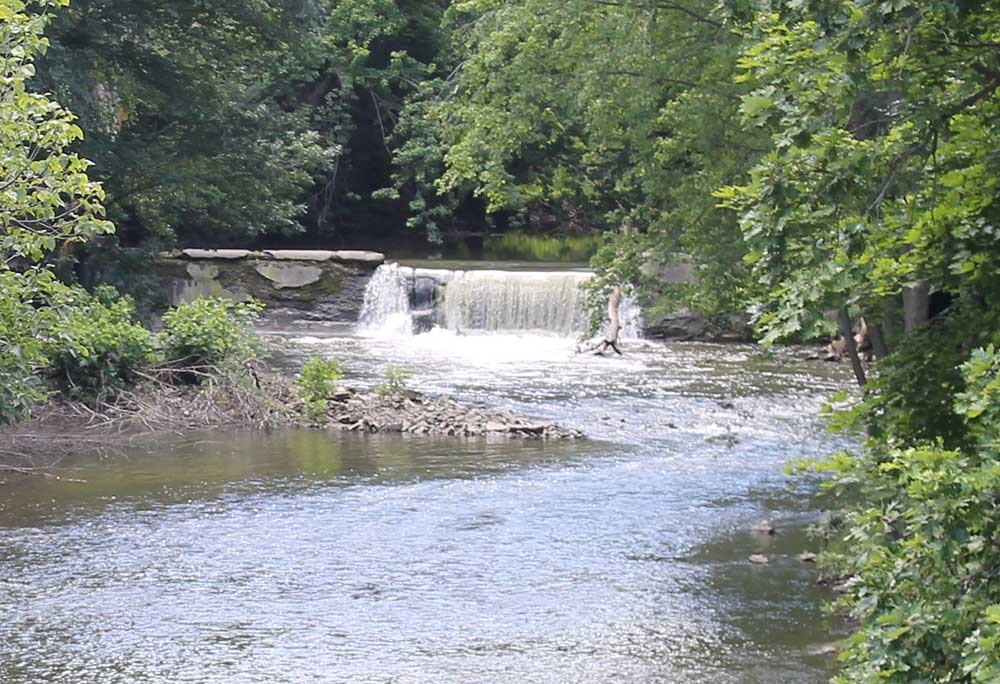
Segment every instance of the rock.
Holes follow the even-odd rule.
[[[522,438],[570,439],[583,436],[578,432],[563,429],[553,423],[533,422],[518,418],[505,411],[491,411],[480,406],[466,407],[447,397],[429,397],[410,391],[387,398],[375,392],[360,392],[346,388],[339,389],[328,399],[338,402],[339,406],[328,420],[327,427],[358,431],[463,436],[477,436],[487,434],[506,434]]]
[[[765,564],[769,563],[768,557],[760,554],[754,554],[749,557],[749,561],[754,564]]]
[[[285,260],[298,261],[328,261],[334,258],[335,252],[327,250],[266,250],[262,253],[268,258],[281,261]]]
[[[434,328],[435,322],[435,312],[429,308],[428,310],[412,312],[411,319],[413,328],[412,330],[414,334],[419,334],[429,332]]]
[[[323,269],[313,266],[306,266],[294,264],[276,264],[260,263],[255,268],[256,272],[275,284],[277,289],[304,287],[317,282],[323,277]]]
[[[817,554],[810,552],[804,552],[797,556],[798,560],[804,563],[815,563],[817,559]]]
[[[514,431],[532,434],[542,434],[551,426],[548,424],[519,424],[510,428]]]
[[[684,308],[683,310],[666,314],[648,324],[644,332],[646,336],[654,338],[685,339],[706,338],[710,331],[710,322],[702,315]]]
[[[751,527],[751,531],[757,534],[770,535],[776,535],[776,529],[769,521],[765,520],[756,523]]]
[[[216,259],[235,260],[244,259],[248,257],[253,253],[249,250],[243,249],[184,249],[181,254],[190,259]]]
[[[355,262],[371,264],[382,264],[385,260],[385,255],[379,252],[358,250],[340,250],[332,252],[332,258],[334,261],[347,262]]]
[[[809,648],[807,652],[809,655],[816,656],[827,656],[836,655],[839,650],[836,644],[820,644]]]
[[[195,280],[213,280],[219,276],[220,271],[218,266],[212,264],[188,263],[185,269],[188,275]]]

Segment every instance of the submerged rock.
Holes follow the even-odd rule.
[[[754,564],[765,564],[769,563],[769,559],[767,556],[759,554],[754,554],[749,557],[749,561]]]
[[[765,520],[756,523],[751,527],[751,531],[757,534],[772,536],[776,534],[776,527],[769,521]]]
[[[810,647],[807,651],[808,654],[812,656],[829,656],[836,655],[839,651],[838,645],[834,643],[828,643],[826,644],[821,644]]]

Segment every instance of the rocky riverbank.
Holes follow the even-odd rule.
[[[479,406],[467,406],[445,396],[431,396],[408,390],[386,395],[378,392],[360,392],[346,388],[330,398],[325,418],[319,425],[333,429],[372,433],[404,433],[411,434],[473,437],[496,436],[535,439],[575,439],[584,436],[578,431],[567,429],[551,422],[533,421],[506,411]]]
[[[46,465],[61,457],[80,452],[123,448],[170,433],[223,429],[252,429],[265,431],[286,428],[300,428],[342,431],[478,438],[531,439],[580,439],[584,435],[551,422],[537,421],[503,410],[464,404],[445,396],[433,396],[407,389],[387,392],[340,389],[328,399],[326,411],[320,416],[308,416],[306,407],[285,377],[258,369],[247,375],[220,373],[197,385],[150,380],[132,389],[91,403],[60,399],[38,408],[33,417],[0,430],[0,471],[20,469],[26,465]]]

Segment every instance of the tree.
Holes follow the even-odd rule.
[[[418,208],[425,211],[443,197],[447,207],[469,192],[485,201],[486,211],[515,213],[531,227],[605,232],[612,244],[596,261],[601,281],[591,289],[594,306],[602,310],[615,287],[629,289],[650,270],[639,266],[667,264],[692,257],[698,265],[700,286],[666,294],[656,288],[641,289],[655,300],[648,305],[693,302],[710,313],[741,308],[749,288],[745,271],[737,266],[743,254],[735,217],[718,209],[706,190],[734,180],[754,162],[766,137],[744,128],[739,121],[739,86],[731,81],[740,41],[724,28],[725,17],[712,14],[715,3],[698,0],[683,3],[523,0],[508,2],[476,0],[455,4],[446,15],[453,37],[452,68],[419,99],[422,135],[402,144],[400,156],[436,173],[406,177],[423,187]]]
[[[33,76],[35,58],[49,46],[43,34],[50,9],[67,5],[69,0],[0,0],[0,421],[11,419],[40,397],[35,370],[45,363],[44,346],[55,312],[45,304],[56,285],[52,273],[32,265],[61,246],[113,231],[113,226],[103,218],[103,189],[86,175],[90,163],[70,150],[83,136],[72,114],[45,95],[28,92],[27,83]]]
[[[716,195],[738,214],[752,275],[764,288],[758,302],[758,325],[767,341],[822,331],[825,311],[836,308],[844,335],[850,337],[851,320],[863,316],[871,328],[887,330],[887,354],[869,378],[857,373],[865,399],[837,422],[864,426],[869,438],[858,454],[837,456],[821,467],[846,506],[844,527],[835,537],[825,562],[848,578],[845,606],[859,626],[846,645],[839,682],[994,682],[1000,672],[996,549],[1000,543],[1000,510],[996,506],[998,416],[995,412],[1000,334],[1000,271],[998,186],[1000,182],[1000,96],[1000,9],[995,2],[895,1],[862,3],[839,1],[760,3],[761,11],[745,17],[740,30],[747,39],[739,78],[753,88],[741,105],[746,122],[771,132],[771,150],[757,162],[744,184],[724,187]],[[930,321],[927,294],[941,304]]]
[[[29,92],[26,85],[34,74],[35,57],[47,48],[48,42],[42,34],[50,15],[40,10],[68,5],[68,0],[35,0],[30,6],[19,0],[3,0],[0,6],[0,161],[0,253],[3,257],[2,269],[7,269],[15,258],[37,261],[62,243],[87,239],[93,235],[112,232],[113,228],[103,217],[103,189],[89,180],[86,172],[91,163],[72,152],[72,146],[84,137],[72,114],[44,95]]]
[[[902,324],[901,296],[907,291],[928,286],[977,316],[991,316],[988,293],[997,287],[998,264],[995,193],[1000,167],[991,143],[997,139],[997,88],[1000,84],[1000,55],[993,40],[1000,15],[989,3],[903,2],[857,5],[849,2],[785,3],[778,12],[763,12],[742,29],[753,41],[741,61],[741,80],[755,87],[741,105],[747,122],[772,131],[772,150],[752,169],[749,184],[726,187],[717,194],[726,206],[737,210],[755,279],[767,288],[758,320],[766,341],[824,329],[824,310],[848,308],[871,323],[894,330]]]
[[[79,114],[89,134],[81,151],[96,162],[94,172],[108,187],[108,207],[124,243],[135,245],[148,241],[217,244],[252,241],[263,236],[329,236],[337,228],[362,210],[371,211],[370,191],[385,185],[390,167],[387,142],[402,99],[424,59],[433,59],[433,37],[427,37],[443,2],[410,3],[387,0],[264,0],[260,2],[188,0],[166,3],[143,0],[78,0],[51,24],[52,47],[40,66],[40,86],[54,91]]]

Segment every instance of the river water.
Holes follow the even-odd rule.
[[[814,418],[824,398],[846,384],[843,369],[786,360],[749,347],[629,342],[621,359],[574,354],[571,339],[537,334],[361,336],[346,327],[315,335],[275,335],[277,364],[295,368],[309,353],[341,358],[350,386],[377,386],[388,364],[413,369],[409,385],[562,423],[589,434],[590,440],[545,443],[484,439],[383,437],[303,431],[185,435],[118,454],[66,460],[56,472],[65,480],[26,478],[0,487],[0,681],[9,684],[71,683],[482,682],[822,682],[835,664],[818,650],[838,637],[838,626],[822,616],[814,568],[794,558],[812,545],[802,528],[816,516],[807,487],[792,491],[781,467],[792,458],[820,456],[837,446]],[[765,517],[779,526],[775,537],[756,537],[748,528]],[[770,556],[767,566],[747,562],[754,552]]]

